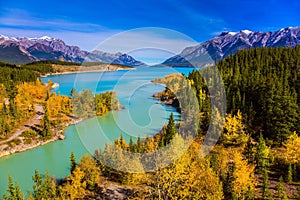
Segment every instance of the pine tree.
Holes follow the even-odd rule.
[[[71,174],[73,172],[76,166],[76,159],[74,153],[75,152],[71,152],[70,157],[70,168]]]
[[[244,152],[244,154],[250,164],[251,163],[254,161],[254,152],[252,142],[252,138],[249,136]]]
[[[129,151],[134,153],[135,151],[135,149],[133,141],[132,136],[130,136],[129,149]]]
[[[33,180],[35,184],[33,186],[34,198],[37,199],[41,199],[42,197],[42,193],[41,195],[40,189],[42,185],[42,177],[37,170],[35,170],[35,174],[32,178],[32,180]]]
[[[270,199],[271,195],[270,196],[269,186],[269,182],[268,173],[266,168],[264,168],[263,173],[263,182],[262,191],[262,195],[263,199]]]
[[[138,136],[137,141],[137,150],[136,148],[137,153],[142,153],[142,143],[140,137],[141,136]]]
[[[7,194],[8,192],[7,196],[6,194],[3,195],[3,199],[6,200],[24,200],[24,197],[22,192],[18,184],[19,183],[16,183],[14,184],[11,176],[9,176],[8,179],[8,185]]]
[[[269,153],[269,149],[266,145],[265,141],[261,133],[260,135],[257,150],[256,159],[258,171],[260,173],[264,173],[265,168],[268,166]]]
[[[16,199],[19,200],[23,200],[24,198],[23,194],[17,182],[15,185]]]
[[[16,200],[17,198],[16,189],[13,182],[12,178],[9,174],[8,181],[8,191],[7,189],[8,194],[7,199],[10,200]]]
[[[166,128],[165,144],[165,145],[171,142],[172,140],[175,136],[177,132],[175,124],[174,116],[172,112],[170,115],[170,116],[168,124]]]
[[[246,195],[246,199],[249,200],[253,200],[254,199],[254,195],[253,191],[249,185],[248,190]]]
[[[277,186],[276,187],[278,195],[279,198],[283,200],[287,200],[288,199],[286,194],[286,190],[284,185],[282,175],[279,179],[279,182]]]
[[[43,191],[43,195],[45,198],[54,199],[56,196],[56,186],[55,182],[50,176],[48,171],[46,171],[46,174],[43,181],[43,188],[42,186]]]
[[[126,148],[126,144],[127,145],[125,140],[124,139],[122,134],[120,135],[119,144],[120,146],[119,147],[123,150],[127,149]]]
[[[229,166],[229,168],[226,174],[225,180],[223,182],[223,189],[225,197],[232,199],[234,197],[233,184],[234,178],[233,174],[235,169],[234,163],[231,163]]]
[[[43,199],[54,199],[56,196],[56,185],[54,181],[50,176],[47,170],[44,179],[42,177],[36,169],[35,174],[32,178],[35,184],[33,185],[34,193],[34,199],[42,200]]]
[[[41,135],[43,138],[44,139],[50,138],[52,134],[51,130],[50,123],[48,116],[48,110],[46,106],[45,109],[45,110],[43,122],[43,129],[41,133]]]
[[[74,88],[73,87],[70,93],[70,96],[73,98],[74,97],[76,93],[76,89]]]

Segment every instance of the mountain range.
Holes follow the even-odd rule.
[[[263,32],[244,30],[237,32],[223,32],[219,35],[205,42],[198,44],[198,45],[185,48],[181,53],[166,60],[161,64],[173,67],[200,67],[218,61],[243,49],[262,47],[293,47],[300,44],[300,27],[288,27],[272,32]],[[64,41],[59,39],[53,38],[46,36],[39,38],[29,38],[23,37],[17,38],[0,35],[0,61],[17,64],[21,63],[25,63],[42,60],[61,60],[73,62],[100,62],[126,65],[135,67],[146,64],[136,60],[130,55],[122,53],[109,53],[97,50],[92,51],[90,52],[82,50],[79,47],[66,45]]]
[[[255,32],[247,30],[243,30],[238,32],[224,32],[220,34],[220,35],[198,45],[185,48],[181,53],[172,57],[168,59],[161,64],[174,67],[193,67],[191,66],[199,67],[218,61],[230,55],[234,54],[238,51],[244,49],[254,48],[261,47],[293,47],[300,44],[300,27],[288,27],[272,32]]]
[[[35,61],[44,60],[60,60],[74,62],[100,62],[118,64],[126,65],[131,66],[139,66],[145,64],[136,60],[132,57],[126,54],[122,53],[116,53],[116,54],[104,52],[96,50],[89,52],[81,50],[79,47],[66,45],[64,41],[59,39],[53,38],[46,36],[39,38],[29,38],[23,37],[17,38],[0,35],[0,61],[5,62],[16,64],[27,63]]]

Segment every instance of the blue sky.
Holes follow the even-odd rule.
[[[132,29],[144,27],[159,27],[174,30],[186,35],[197,42],[201,42],[211,38],[223,31],[236,31],[246,29],[258,31],[273,31],[285,27],[300,25],[300,3],[296,0],[283,1],[273,0],[258,1],[256,0],[193,0],[178,1],[172,0],[134,0],[130,1],[126,0],[99,0],[95,1],[57,0],[46,1],[30,0],[26,1],[22,0],[0,0],[0,34],[17,37],[17,36],[40,37],[44,35],[61,38],[68,44],[77,45],[86,50],[91,50],[100,42],[115,34]],[[174,43],[178,38],[162,34],[144,33],[143,39],[158,39],[169,40]],[[191,45],[191,41],[184,43],[180,43],[180,50],[187,46]]]

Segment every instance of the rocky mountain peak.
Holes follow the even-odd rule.
[[[238,51],[244,49],[254,48],[261,47],[293,47],[300,44],[300,27],[288,27],[276,31],[270,32],[262,32],[246,30],[242,30],[238,32],[223,32],[219,35],[207,41],[202,43],[195,46],[185,48],[180,54],[172,57],[163,62],[164,65],[175,66],[184,66],[188,63],[190,67],[193,62],[192,66],[203,66],[206,64],[210,64],[216,60],[220,60],[230,55],[234,54]]]

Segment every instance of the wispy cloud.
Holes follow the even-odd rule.
[[[51,37],[58,38],[63,40],[69,45],[73,45],[78,46],[85,50],[90,50],[95,48],[99,42],[103,41],[109,37],[121,31],[119,30],[111,30],[105,27],[98,24],[88,23],[80,23],[69,20],[64,17],[58,18],[45,19],[32,16],[31,14],[24,10],[18,9],[4,9],[5,13],[0,13],[0,34],[6,35],[12,37],[40,37],[46,35]]]
[[[198,44],[193,39],[182,33],[172,30],[163,28],[155,27],[146,27],[144,28],[139,28],[121,32],[112,36],[108,38],[97,46],[97,49],[102,49],[109,52],[117,52],[119,51],[124,52],[128,52],[135,51],[139,49],[158,49],[164,51],[175,53],[179,53],[184,47],[193,45]]]
[[[193,24],[193,25],[190,30],[197,30],[199,35],[203,35],[204,36],[208,34],[206,33],[212,33],[217,32],[222,28],[228,26],[227,22],[224,19],[217,16],[209,15],[205,14],[202,12],[200,12],[198,8],[182,2],[181,1],[177,1],[173,6],[175,6],[177,10],[180,15],[185,16],[188,20],[189,24]],[[172,3],[171,0],[170,3]]]
[[[6,28],[0,27],[0,34],[12,37],[40,37],[46,35],[64,40],[67,44],[80,46],[83,49],[88,50],[97,49],[109,52],[128,52],[139,49],[148,49],[152,48],[164,50],[176,53],[180,52],[184,47],[194,45],[197,43],[191,39],[183,34],[167,29],[154,28],[136,29],[124,31],[120,30],[109,30],[98,32],[93,32],[85,33],[87,32],[65,31],[44,30],[26,29],[16,27],[12,28]],[[155,30],[166,30],[165,34],[152,32]],[[175,37],[174,33],[179,34]]]
[[[96,32],[103,31],[107,30],[107,28],[98,24],[83,22],[82,23],[74,22],[62,16],[63,17],[57,18],[59,17],[50,18],[46,19],[32,16],[24,10],[18,9],[7,9],[5,14],[0,15],[0,27],[11,28],[27,29],[36,30],[46,30],[65,31],[88,32]]]
[[[179,53],[187,46],[192,46],[198,44],[193,39],[179,32],[172,30],[163,28],[153,27],[145,27],[121,32],[110,37],[105,40],[98,45],[95,49],[113,53],[122,52],[130,54],[136,58],[146,62],[148,64],[158,64],[166,59]]]
[[[64,40],[69,45],[75,45],[80,47],[84,50],[90,51],[94,49],[112,53],[121,52],[131,54],[137,59],[153,64],[153,62],[159,62],[181,52],[185,47],[198,44],[196,42],[187,36],[181,33],[167,29],[151,27],[134,29],[128,31],[109,29],[97,24],[85,23],[79,23],[61,19],[57,20],[46,20],[30,16],[30,14],[22,11],[15,11],[18,15],[10,15],[0,16],[0,34],[6,35],[12,37],[40,37],[46,35]]]

